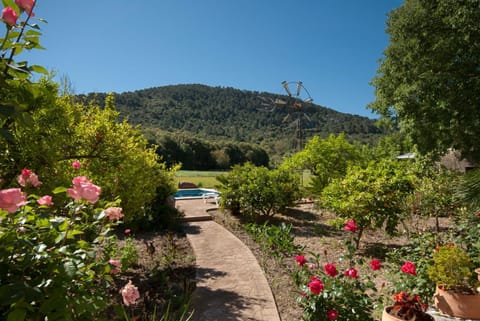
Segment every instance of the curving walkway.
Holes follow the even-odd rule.
[[[214,203],[206,203],[202,200],[176,200],[176,207],[185,213],[185,230],[196,257],[196,269],[197,285],[193,294],[192,305],[195,311],[192,321],[280,321],[274,298],[268,283],[256,259],[249,249],[237,238],[227,230],[213,221],[207,213],[208,208],[216,207]]]

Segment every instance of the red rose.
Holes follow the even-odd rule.
[[[358,278],[358,273],[356,269],[352,268],[349,269],[344,272],[344,275],[349,276],[347,277],[356,278],[354,279]]]
[[[329,320],[336,320],[338,318],[339,314],[336,310],[332,309],[330,309],[331,310],[327,311],[327,314],[326,315]]]
[[[344,230],[345,230],[349,231],[353,233],[357,231],[358,227],[353,219],[351,220],[349,220],[346,224],[344,228]]]
[[[315,277],[314,276],[308,284],[309,290],[310,288],[311,293],[319,295],[324,288],[324,286],[321,280]]]
[[[295,257],[295,261],[297,262],[299,266],[303,266],[307,261],[303,255],[298,255]]]
[[[338,273],[338,272],[335,265],[331,263],[329,263],[324,266],[324,270],[326,274],[332,277],[335,277]]]
[[[406,261],[404,265],[401,267],[401,271],[405,273],[410,274],[414,276],[416,276],[416,269],[415,264],[409,261]]]
[[[379,270],[382,266],[381,262],[377,259],[373,259],[370,261],[370,265],[371,269],[375,271],[375,270]]]

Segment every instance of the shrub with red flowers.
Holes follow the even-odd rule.
[[[346,251],[336,264],[330,257],[326,249],[322,255],[312,253],[308,261],[303,255],[296,256],[297,268],[292,276],[301,293],[297,300],[304,310],[303,320],[309,321],[332,320],[374,320],[373,313],[375,305],[373,296],[377,290],[374,281],[375,274],[382,266],[378,259],[373,259],[369,262],[365,262],[355,255],[355,247],[352,243],[352,238],[345,241]],[[355,231],[350,228],[355,225],[355,221],[349,221],[344,229],[351,233],[353,239]],[[367,269],[368,273],[360,272]]]

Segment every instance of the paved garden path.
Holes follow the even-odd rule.
[[[192,321],[280,321],[280,319],[272,292],[262,270],[251,251],[237,238],[227,230],[213,221],[207,213],[207,209],[216,207],[215,203],[205,202],[201,200],[176,200],[176,207],[185,213],[186,223],[185,229],[196,258],[196,288],[193,294],[192,305],[195,311]]]

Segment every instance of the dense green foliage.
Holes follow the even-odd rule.
[[[220,87],[212,87],[201,85],[175,85],[115,94],[115,100],[122,117],[127,117],[132,124],[142,124],[144,130],[152,129],[173,132],[181,132],[184,136],[205,139],[212,142],[226,141],[230,143],[235,142],[246,142],[259,145],[268,152],[271,157],[284,155],[295,149],[296,139],[296,127],[294,122],[301,115],[285,108],[274,108],[273,101],[277,98],[287,99],[285,96]],[[302,123],[307,140],[314,135],[326,136],[332,133],[345,133],[348,139],[369,142],[375,141],[383,133],[376,127],[374,119],[346,114],[313,104],[306,104],[304,110],[310,120]],[[100,93],[76,96],[82,101],[96,100],[98,104],[102,104],[106,94]],[[290,114],[289,120],[285,118]]]
[[[176,164],[181,164],[182,169],[189,170],[221,170],[230,169],[232,166],[249,162],[258,166],[269,166],[269,157],[266,151],[255,144],[241,142],[237,143],[221,141],[219,142],[210,142],[203,139],[192,137],[184,133],[168,133],[164,131],[149,129],[144,131],[151,144],[155,144],[157,153],[168,166],[172,166]]]
[[[283,211],[289,206],[293,205],[295,201],[299,199],[299,178],[287,171],[279,169],[271,170],[265,167],[257,167],[250,163],[246,163],[243,165],[237,165],[233,167],[231,171],[216,178],[221,184],[218,188],[222,194],[221,201],[221,205],[236,214],[240,214],[248,219],[256,220],[262,218],[267,218]]]
[[[480,19],[480,3],[476,0],[453,1],[447,0],[406,0],[403,5],[391,12],[388,18],[386,31],[390,36],[390,43],[384,52],[385,56],[379,67],[372,84],[376,87],[376,101],[370,105],[371,109],[398,125],[410,135],[422,153],[434,152],[443,154],[449,148],[458,149],[479,159],[480,153],[478,138],[480,134],[480,110],[479,106],[480,96],[480,27],[478,23]]]
[[[157,198],[160,202],[173,194],[175,188],[173,174],[169,172],[164,164],[158,162],[158,158],[154,150],[146,147],[147,143],[140,132],[125,121],[119,122],[112,97],[107,97],[107,108],[101,109],[96,105],[85,106],[74,102],[68,97],[57,97],[57,85],[49,81],[43,81],[36,85],[41,93],[36,102],[36,109],[28,113],[33,122],[27,127],[15,121],[8,126],[14,140],[4,145],[0,150],[2,168],[0,173],[3,179],[2,186],[10,186],[22,168],[34,169],[40,176],[45,177],[39,190],[46,191],[56,186],[68,186],[74,171],[71,165],[72,161],[79,160],[83,166],[75,175],[85,175],[103,187],[102,196],[109,201],[121,199],[127,222],[143,219],[149,206]],[[157,189],[160,185],[165,188]]]
[[[325,208],[333,210],[341,217],[355,220],[359,228],[357,247],[363,231],[369,228],[384,228],[388,234],[394,234],[406,207],[407,196],[413,192],[415,177],[409,168],[409,164],[395,160],[384,159],[379,161],[372,161],[365,167],[353,166],[349,167],[344,177],[335,179],[323,190],[321,202]]]
[[[282,164],[282,168],[295,171],[307,169],[314,175],[311,181],[312,189],[314,193],[319,194],[333,179],[343,177],[347,170],[348,166],[360,163],[362,158],[360,148],[348,142],[343,134],[336,136],[332,134],[326,140],[316,136],[309,140],[303,150],[286,159]]]

